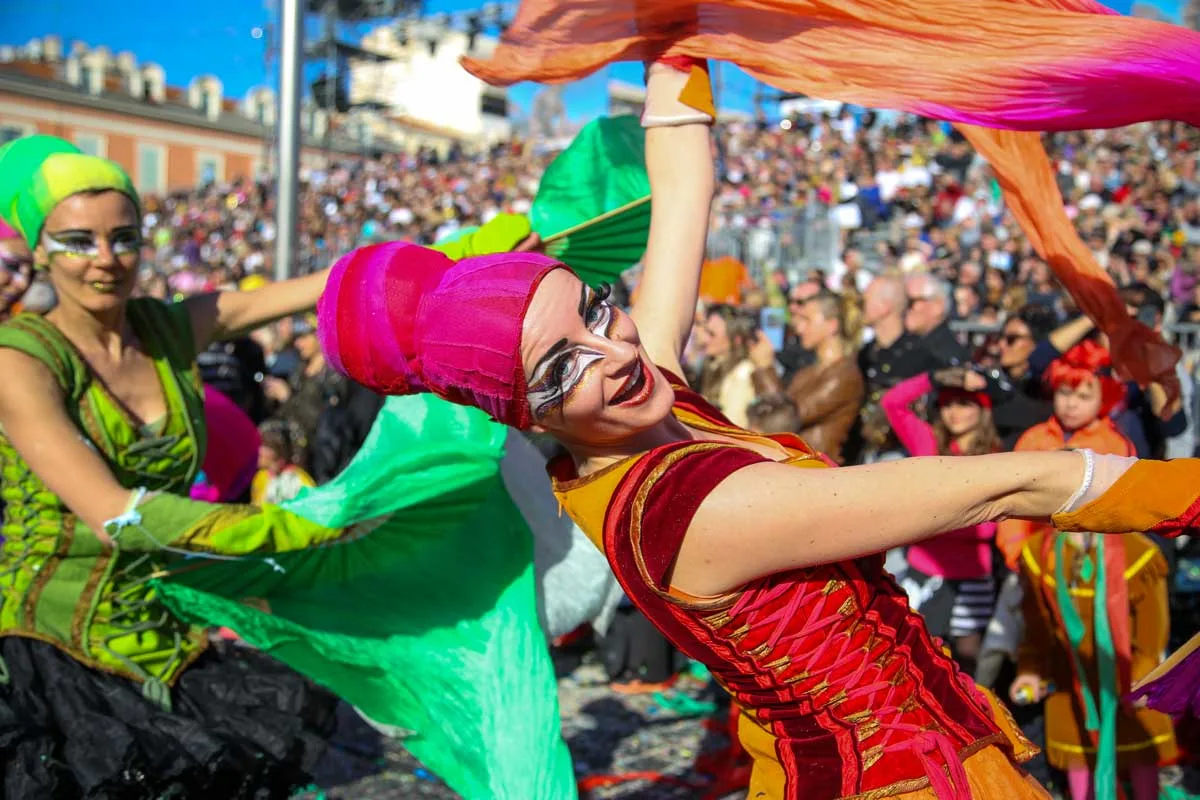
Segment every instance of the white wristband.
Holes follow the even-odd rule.
[[[641,126],[644,128],[669,127],[693,124],[710,124],[714,121],[708,114],[701,112],[694,112],[689,114],[669,115],[651,115],[645,112],[641,118]]]
[[[126,526],[141,525],[142,517],[137,508],[148,491],[143,487],[138,487],[131,494],[125,510],[122,514],[103,523],[103,528],[115,543]]]
[[[1076,506],[1091,488],[1095,473],[1095,453],[1089,449],[1076,450],[1085,458],[1085,471],[1081,484],[1066,502],[1058,509],[1057,514],[1068,513],[1075,510]]]

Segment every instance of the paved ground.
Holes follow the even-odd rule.
[[[701,683],[686,680],[660,700],[650,696],[625,697],[610,690],[601,667],[591,659],[562,667],[559,688],[564,733],[579,777],[618,773],[657,772],[696,784],[705,778],[692,769],[697,754],[725,747],[727,739],[704,724],[705,716],[679,714],[679,705],[712,703],[714,694]],[[305,800],[456,800],[460,797],[427,771],[399,745],[380,736],[347,707],[343,707],[334,747],[318,771],[316,788],[300,796]],[[637,781],[594,789],[586,800],[694,800],[704,793],[698,789]],[[1178,789],[1183,776],[1178,767],[1163,771],[1164,795],[1167,800],[1197,800],[1200,796],[1200,775],[1191,775],[1192,793]],[[724,714],[718,712],[716,719],[725,720]]]
[[[677,710],[664,707],[651,696],[626,697],[610,691],[601,668],[589,659],[560,679],[560,697],[565,736],[579,776],[650,771],[659,772],[690,781],[704,780],[691,769],[697,753],[724,747],[728,743],[724,736],[706,729],[703,716],[682,716]],[[451,800],[459,797],[427,771],[400,746],[379,736],[347,707],[343,709],[334,749],[318,771],[317,787],[301,796],[307,800]],[[589,800],[682,800],[699,796],[696,789],[637,781],[597,789],[588,794]],[[702,684],[689,680],[663,698],[668,701],[706,703],[714,699]]]

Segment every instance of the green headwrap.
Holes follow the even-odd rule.
[[[46,135],[35,135],[12,141],[0,148],[0,216],[21,234],[31,249],[35,248],[46,218],[59,203],[76,193],[109,189],[125,193],[140,209],[140,202],[131,180],[122,168],[113,162],[84,154],[72,144],[60,138]]]

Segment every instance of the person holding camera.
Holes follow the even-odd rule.
[[[844,462],[843,446],[855,421],[865,393],[864,381],[854,359],[853,330],[848,332],[842,299],[832,293],[823,291],[804,302],[796,311],[793,323],[803,346],[816,355],[816,363],[797,372],[785,387],[776,368],[776,356],[772,344],[761,330],[749,355],[754,366],[753,379],[755,391],[759,398],[774,397],[785,400],[794,408],[796,416],[794,433],[799,433],[812,447],[840,464]]]

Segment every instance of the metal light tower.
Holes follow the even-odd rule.
[[[291,277],[297,260],[299,172],[302,137],[300,114],[304,82],[304,67],[307,55],[326,58],[334,67],[329,83],[331,100],[338,84],[338,55],[350,49],[356,55],[374,56],[349,45],[338,43],[334,37],[336,22],[340,20],[360,22],[375,18],[388,17],[421,9],[422,0],[282,0],[280,6],[280,82],[279,93],[277,203],[276,226],[277,230],[275,276],[280,280]],[[304,24],[306,11],[323,13],[326,21],[326,35],[318,52],[306,54],[304,43]]]
[[[280,42],[281,48],[278,135],[278,154],[275,275],[277,280],[286,280],[291,274],[297,257],[299,176],[301,137],[300,122],[300,107],[303,70],[303,0],[282,0],[281,7]]]

